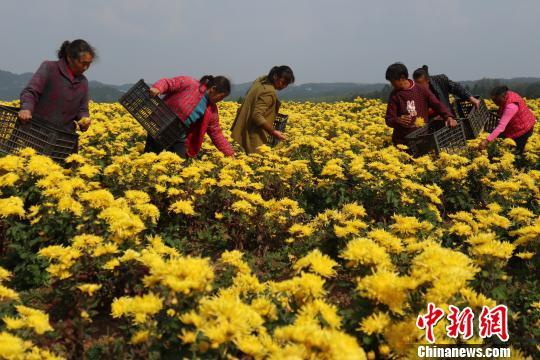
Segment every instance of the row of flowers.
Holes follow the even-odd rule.
[[[184,160],[171,153],[141,154],[145,132],[118,104],[91,104],[93,126],[80,139],[80,153],[69,158],[63,167],[29,149],[0,158],[0,216],[3,220],[3,250],[0,295],[0,355],[9,358],[102,357],[149,358],[162,356],[285,358],[346,358],[407,357],[416,351],[415,344],[425,342],[424,332],[415,325],[418,314],[431,302],[448,311],[450,305],[479,309],[507,303],[511,311],[510,326],[514,337],[529,335],[540,320],[538,288],[531,288],[520,301],[511,296],[528,285],[538,260],[540,177],[540,131],[532,135],[520,167],[516,167],[512,141],[499,140],[485,153],[476,150],[476,140],[460,153],[415,159],[390,145],[389,131],[384,124],[384,103],[360,99],[354,102],[329,104],[287,103],[282,110],[290,115],[289,142],[249,157],[226,158],[206,143],[199,159]],[[434,328],[440,342],[490,343],[476,336],[468,340],[446,338],[443,323]],[[224,103],[219,107],[224,129],[232,122],[238,104]],[[540,115],[540,100],[528,103]],[[534,345],[522,345],[523,354],[534,351]]]

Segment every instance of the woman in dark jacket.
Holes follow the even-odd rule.
[[[88,81],[83,74],[90,66],[95,56],[95,50],[86,41],[79,39],[72,42],[65,41],[57,52],[59,61],[44,61],[40,66],[20,95],[21,109],[19,113],[19,119],[24,122],[33,121],[43,121],[61,130],[72,132],[76,131],[76,122],[78,122],[81,130],[86,131],[90,125],[88,106]]]
[[[469,91],[460,84],[449,79],[446,75],[442,74],[430,76],[427,65],[425,65],[413,72],[413,78],[416,84],[429,89],[449,110],[452,110],[450,103],[449,95],[451,94],[463,100],[467,100],[474,104],[475,108],[480,106],[480,101],[473,96]]]

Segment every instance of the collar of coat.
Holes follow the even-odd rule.
[[[266,75],[258,78],[257,81],[258,82],[262,85],[265,86],[269,86],[275,89],[274,84],[269,81],[267,76]]]
[[[74,75],[73,79],[69,76],[68,67],[67,61],[65,59],[61,59],[57,62],[59,63],[59,69],[62,75],[72,83],[78,83],[84,80],[85,79],[84,75]]]
[[[203,96],[207,95],[205,93],[207,89],[207,86],[203,84],[200,84],[199,82],[199,88],[198,86],[199,93],[203,94]],[[210,104],[210,101],[209,102]]]

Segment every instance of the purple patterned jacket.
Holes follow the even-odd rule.
[[[73,78],[69,76],[66,61],[62,59],[57,61],[44,61],[23,90],[20,95],[21,109],[30,110],[34,119],[38,121],[45,121],[64,131],[75,132],[76,127],[74,122],[84,117],[89,117],[88,104],[88,81],[84,75],[76,76]]]

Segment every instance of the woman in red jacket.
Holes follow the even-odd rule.
[[[175,112],[188,128],[187,133],[168,149],[164,149],[148,135],[144,152],[160,152],[166,150],[177,153],[180,157],[195,157],[201,149],[205,134],[208,134],[216,147],[227,156],[234,156],[234,150],[223,134],[220,126],[217,104],[230,94],[231,88],[229,80],[222,76],[215,76],[207,75],[199,80],[186,76],[182,76],[171,78],[164,78],[158,81],[149,89],[152,96],[164,95],[164,102]]]
[[[516,144],[516,154],[522,154],[529,138],[533,133],[534,126],[537,120],[535,116],[527,106],[523,98],[516,93],[511,91],[505,86],[500,86],[492,89],[491,97],[494,103],[499,106],[499,110],[498,115],[500,120],[497,126],[490,135],[486,139],[482,141],[479,147],[482,150],[486,148],[489,143],[493,141],[498,137],[512,138]]]

